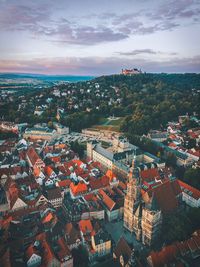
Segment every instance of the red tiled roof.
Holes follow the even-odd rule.
[[[22,173],[23,171],[22,167],[20,166],[13,166],[15,167],[4,168],[0,168],[0,177],[3,175],[8,175],[6,176],[11,175],[16,175],[18,173]]]
[[[26,158],[26,152],[24,151],[20,151],[19,154],[19,156],[21,160],[25,160]]]
[[[147,192],[147,194],[151,197],[154,195],[160,208],[163,211],[161,212],[167,213],[172,211],[178,208],[178,201],[176,197],[181,193],[181,190],[177,180],[171,181],[169,180],[152,189]],[[145,193],[143,196],[144,200],[145,198]]]
[[[172,134],[170,134],[169,136],[170,140],[171,138],[172,140],[177,138],[176,135]]]
[[[100,194],[102,199],[104,203],[110,211],[113,209],[116,203],[101,189],[99,190],[99,194]]]
[[[113,170],[107,170],[106,175],[108,177],[109,177],[110,182],[117,176],[111,171]]]
[[[62,261],[65,257],[70,256],[71,256],[71,253],[68,247],[63,238],[60,238],[57,242],[59,246],[59,251],[57,253],[59,260]]]
[[[5,228],[9,227],[10,223],[13,219],[13,217],[9,215],[9,217],[8,218],[4,218],[4,216],[2,220],[0,220],[0,224],[1,228],[5,229]]]
[[[49,158],[55,163],[57,163],[61,162],[61,157],[57,156]]]
[[[154,168],[150,169],[144,170],[140,172],[140,175],[143,181],[145,180],[149,181],[148,180],[156,179],[155,178],[159,179],[160,176],[157,168]]]
[[[174,245],[169,245],[171,246],[164,247],[161,251],[157,252],[151,252],[150,254],[151,260],[152,258],[153,266],[156,267],[162,267],[166,265],[164,264],[168,264],[174,260],[175,260],[175,257],[178,251],[178,248]]]
[[[84,197],[86,201],[96,201],[97,199],[96,195],[91,193],[92,194],[85,195]]]
[[[35,252],[33,245],[30,245],[27,250],[26,253],[27,260],[28,259],[32,258],[31,257]]]
[[[176,148],[178,146],[174,143],[172,142],[167,145],[172,148]]]
[[[64,179],[66,180],[59,181],[58,184],[60,187],[69,187],[71,183],[71,180],[69,179]]]
[[[30,160],[32,165],[34,166],[37,161],[40,160],[41,162],[41,159],[38,155],[34,148],[33,147],[29,147],[28,152],[27,150],[27,155],[29,159]]]
[[[103,176],[102,175],[101,180],[103,187],[104,187],[109,185],[109,178],[107,176]]]
[[[200,150],[196,150],[194,151],[191,149],[186,152],[197,157],[200,157]]]
[[[88,232],[92,233],[93,232],[93,228],[92,224],[90,220],[81,220],[80,222],[79,220],[79,224],[80,232],[81,230],[83,234],[86,234]]]
[[[43,223],[47,223],[51,221],[53,218],[53,214],[50,212],[42,221]]]
[[[191,186],[186,183],[185,183],[180,180],[178,180],[179,186],[180,184],[181,189],[184,193],[188,194],[188,192],[190,192],[193,194],[189,196],[191,196],[196,199],[198,200],[200,197],[200,190],[197,189]]]
[[[155,189],[156,198],[162,211],[165,212],[170,212],[178,208],[178,201],[174,192],[171,185],[173,185],[169,182],[167,182],[161,185],[156,188]]]
[[[84,182],[80,182],[76,185],[74,185],[73,181],[70,185],[70,188],[73,194],[73,195],[77,195],[82,193],[86,193],[88,191],[88,187],[87,186]]]
[[[51,166],[46,166],[44,169],[45,172],[47,176],[51,176],[52,172],[53,174],[53,168],[52,170]]]
[[[55,147],[55,149],[62,149],[67,148],[67,145],[65,144],[56,144]]]
[[[172,266],[179,266],[177,260],[178,256],[181,255],[183,256],[188,255],[188,257],[194,253],[198,252],[199,255],[200,253],[200,229],[192,234],[191,238],[187,240],[179,242],[177,242],[171,245],[163,247],[161,251],[156,252],[152,251],[149,256],[151,258],[152,264],[151,266],[155,267],[159,267],[168,266],[168,264],[177,264]]]
[[[84,174],[84,170],[82,168],[78,167],[73,171],[75,172],[77,176],[82,176],[80,175]]]
[[[80,160],[79,160],[74,159],[71,161],[79,167],[84,163]]]
[[[43,255],[43,259],[45,264],[49,264],[49,262],[51,262],[55,257],[52,251],[50,246],[49,245],[46,240],[43,240],[42,244],[43,248],[43,253],[44,251]]]
[[[39,168],[35,167],[34,166],[33,173],[35,177],[38,177],[40,174],[41,170]]]

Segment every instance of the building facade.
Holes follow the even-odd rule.
[[[149,203],[145,203],[142,201],[140,180],[138,171],[132,169],[129,176],[129,182],[127,186],[127,193],[125,197],[124,206],[124,226],[127,230],[136,235],[136,239],[146,245],[151,245],[156,240],[160,233],[162,221],[162,215],[161,210],[156,207],[158,206],[154,204],[154,199]]]

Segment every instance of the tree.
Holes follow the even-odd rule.
[[[184,174],[184,176],[182,180],[187,183],[196,188],[200,190],[200,170],[199,168],[195,169],[191,168],[187,170],[186,170]]]
[[[71,145],[70,143],[71,148],[74,152],[78,153],[78,154],[81,159],[84,155],[84,151],[86,147],[84,146],[86,145],[81,144],[77,141],[73,142],[71,142]]]
[[[188,238],[189,237],[193,230],[191,227],[191,220],[188,218],[186,213],[182,212],[175,212],[177,213],[169,214],[165,215],[163,219],[162,234],[162,241],[166,244],[171,244],[172,242],[184,240]]]
[[[175,155],[172,153],[168,152],[166,156],[166,165],[170,167],[176,168],[177,159]]]

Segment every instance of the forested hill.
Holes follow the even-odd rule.
[[[140,135],[146,133],[151,129],[155,129],[166,123],[170,120],[175,120],[180,115],[196,112],[200,114],[199,110],[200,74],[139,74],[131,76],[120,75],[102,76],[89,81],[73,83],[66,83],[37,91],[31,91],[19,97],[17,96],[9,97],[4,99],[0,106],[0,114],[4,120],[16,122],[27,122],[31,124],[42,122],[48,122],[51,126],[53,121],[57,121],[56,116],[58,108],[62,108],[64,111],[60,121],[63,124],[68,126],[73,130],[80,131],[84,128],[97,124],[99,120],[112,115],[124,118],[120,126],[121,130],[130,134],[136,134]],[[43,109],[43,113],[40,115],[33,114],[38,107]],[[55,90],[60,92],[59,95],[55,95]]]
[[[165,74],[167,73],[156,74],[144,73],[146,74],[132,75],[117,75],[103,76],[95,78],[94,81],[95,81],[102,84],[114,86],[119,86],[126,85],[128,86],[130,90],[138,90],[143,89],[144,86],[151,86],[160,84],[160,88],[165,89],[181,90],[184,89],[191,89],[193,88],[200,89],[200,74],[193,73],[179,74]]]
[[[195,112],[199,113],[199,106],[200,100],[199,96],[200,84],[200,74],[141,74],[130,76],[121,75],[103,76],[95,79],[95,81],[99,83],[101,88],[108,88],[113,85],[122,99],[121,103],[113,106],[111,111],[117,115],[126,116],[124,122],[121,127],[121,130],[134,134],[141,134],[146,133],[149,129],[156,128],[170,120],[176,119],[178,115]]]

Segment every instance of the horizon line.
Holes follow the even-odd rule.
[[[10,74],[25,75],[33,75],[50,76],[64,76],[81,77],[97,77],[106,76],[119,75],[124,75],[119,72],[120,73],[104,74],[95,75],[87,74],[83,75],[83,74],[51,74],[41,73],[23,72],[4,72],[0,71],[0,75]],[[140,74],[200,74],[200,72],[145,72],[145,71]],[[125,75],[123,76],[128,76],[130,75]]]

